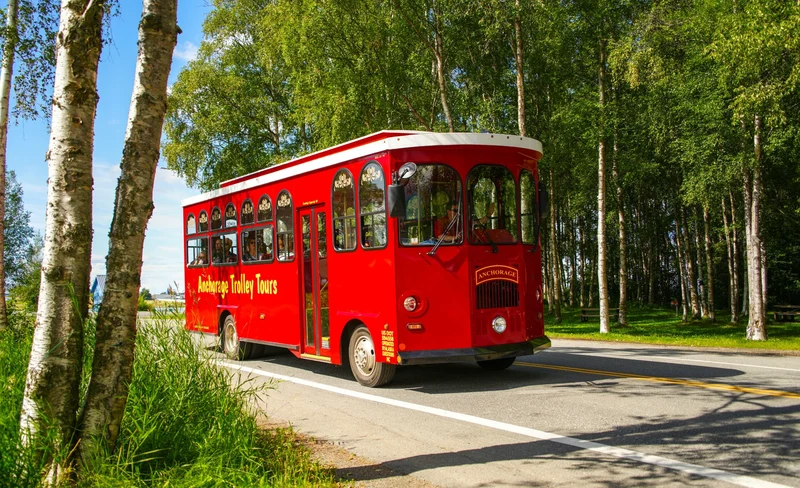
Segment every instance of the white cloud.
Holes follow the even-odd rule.
[[[181,60],[185,62],[190,62],[197,58],[198,52],[198,46],[193,43],[189,41],[184,41],[182,45],[178,45],[175,49],[174,54],[174,58]]]

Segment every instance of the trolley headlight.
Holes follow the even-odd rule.
[[[501,316],[496,316],[492,321],[492,327],[494,331],[498,333],[502,333],[506,330],[507,324],[506,319]]]
[[[403,305],[406,311],[411,312],[415,311],[417,309],[418,303],[417,299],[413,296],[409,296],[403,301]]]

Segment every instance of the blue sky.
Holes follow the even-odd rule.
[[[95,125],[93,219],[92,277],[105,273],[105,260],[108,250],[108,237],[113,211],[115,191],[118,177],[136,63],[138,27],[142,5],[140,1],[120,0],[120,15],[111,20],[111,43],[103,49],[98,76],[98,89],[100,97]],[[147,228],[142,276],[142,286],[154,292],[162,292],[175,280],[183,291],[183,267],[181,199],[200,193],[188,187],[182,179],[164,167],[163,159],[157,172],[154,194],[155,209]],[[45,158],[49,140],[48,121],[21,121],[15,126],[12,119],[9,129],[7,166],[14,171],[23,188],[25,209],[31,212],[31,226],[44,233],[47,184],[47,166]],[[178,11],[178,23],[183,32],[179,36],[174,56],[170,79],[171,85],[188,61],[195,57],[202,38],[202,23],[211,6],[203,0],[180,0]]]

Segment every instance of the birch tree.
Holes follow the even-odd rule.
[[[0,67],[0,216],[5,215],[5,193],[6,157],[10,95],[17,36],[17,0],[9,0],[6,13],[7,21],[7,27],[3,52],[2,67]],[[0,259],[0,330],[7,328],[7,315],[5,295],[5,277],[4,260]],[[0,258],[4,255],[4,232],[2,219],[0,219]]]
[[[39,303],[20,421],[22,442],[30,447],[37,432],[44,428],[44,418],[59,445],[66,447],[72,438],[75,425],[82,368],[83,338],[83,322],[87,312],[92,232],[92,155],[95,113],[98,100],[96,79],[101,48],[102,18],[106,4],[104,0],[63,0],[59,31],[56,41],[57,58],[53,94],[51,131],[48,153],[48,184],[47,215]],[[63,476],[63,465],[53,463],[48,478],[54,483]]]
[[[136,320],[145,229],[154,207],[152,199],[154,182],[159,154],[159,145],[166,108],[167,84],[174,48],[177,42],[178,29],[176,21],[177,0],[145,0],[139,30],[139,53],[119,178],[109,242],[109,253],[106,264],[107,276],[104,296],[97,319],[97,336],[90,383],[80,428],[82,441],[79,445],[81,460],[87,460],[93,453],[98,441],[104,440],[112,452],[117,440],[131,380],[136,332]]]

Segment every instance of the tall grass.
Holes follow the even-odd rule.
[[[257,396],[267,393],[266,389],[247,382],[238,382],[231,372],[216,365],[213,353],[205,350],[184,330],[161,317],[141,328],[138,334],[132,382],[116,450],[99,452],[80,472],[77,481],[78,486],[116,486],[120,487],[159,486],[337,486],[332,471],[315,464],[307,452],[296,444],[293,433],[288,430],[265,431],[259,427],[252,405]],[[42,466],[35,464],[41,457],[21,449],[18,438],[19,416],[31,339],[32,319],[27,323],[0,333],[0,486],[37,486],[41,480]],[[37,441],[37,450],[47,449],[47,439]],[[94,342],[91,329],[86,338]]]

